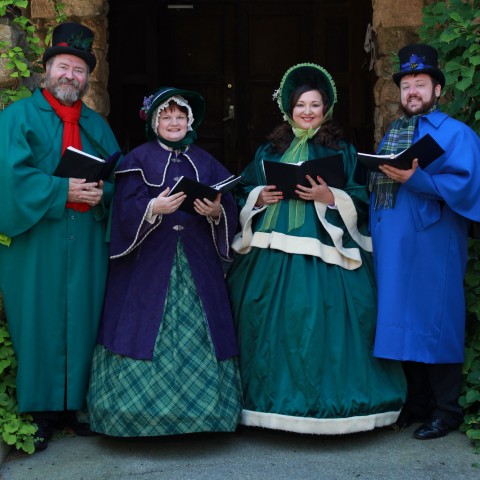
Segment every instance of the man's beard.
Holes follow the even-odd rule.
[[[408,107],[407,107],[402,104],[402,109],[406,116],[410,117],[415,115],[419,115],[427,113],[435,104],[437,102],[437,98],[434,91],[432,91],[432,95],[430,100],[424,103],[423,104],[421,108],[419,110],[413,111]],[[419,98],[418,95],[417,98]]]
[[[83,88],[80,88],[80,83],[75,79],[69,80],[64,77],[52,82],[51,77],[47,72],[44,83],[46,89],[61,103],[65,105],[73,105],[78,100],[84,96],[88,88],[88,79]],[[64,85],[68,85],[67,89]]]

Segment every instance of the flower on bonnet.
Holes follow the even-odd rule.
[[[141,107],[139,114],[141,119],[145,121],[147,120],[147,114],[152,104],[155,95],[151,95],[147,97],[144,97],[142,109]]]

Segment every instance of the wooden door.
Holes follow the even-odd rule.
[[[121,145],[129,150],[145,141],[144,126],[138,115],[144,96],[161,86],[172,86],[196,90],[204,96],[207,104],[206,117],[198,132],[199,138],[197,143],[221,161],[233,172],[239,173],[252,158],[256,149],[275,125],[281,122],[280,112],[272,97],[284,72],[298,62],[315,62],[327,67],[337,83],[339,101],[334,114],[347,129],[361,150],[369,148],[373,142],[373,73],[366,68],[367,61],[363,46],[366,29],[372,13],[370,0],[318,0],[314,1],[270,0],[259,1],[235,0],[154,1],[116,0],[111,2],[109,17],[109,43],[111,114],[109,119]]]

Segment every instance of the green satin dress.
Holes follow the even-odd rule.
[[[252,208],[261,186],[266,185],[262,165],[263,159],[275,160],[264,145],[258,150],[255,161],[246,168],[242,186],[237,192],[242,211],[241,216],[242,229],[233,245],[238,252],[227,278],[240,346],[240,364],[244,401],[242,424],[304,433],[337,434],[367,430],[394,423],[405,399],[405,381],[400,363],[374,358],[372,354],[376,316],[376,291],[372,266],[371,244],[367,231],[368,193],[363,183],[357,183],[355,151],[348,145],[342,150],[347,183],[343,191],[333,190],[337,207],[333,210],[314,202],[305,202],[305,219],[303,225],[293,230],[287,230],[291,201],[281,201],[275,226],[262,230],[264,210]],[[320,158],[336,152],[309,141],[309,158]]]

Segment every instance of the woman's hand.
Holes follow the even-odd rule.
[[[255,204],[256,207],[261,207],[265,205],[275,204],[279,202],[279,201],[283,199],[283,192],[275,190],[277,186],[271,185],[264,187],[261,191]]]
[[[331,206],[335,205],[335,200],[333,194],[329,188],[326,182],[319,176],[317,176],[318,183],[314,181],[314,179],[308,175],[306,177],[311,186],[312,187],[306,187],[301,185],[297,185],[296,193],[302,200],[307,201],[317,201]]]
[[[69,187],[67,197],[67,202],[85,203],[92,207],[96,206],[101,202],[103,194],[103,181],[95,182],[88,182],[84,179],[69,178]]]
[[[210,217],[216,221],[220,216],[221,212],[220,201],[221,203],[221,192],[216,197],[213,202],[205,198],[203,200],[199,199],[195,199],[194,203],[194,207],[195,211],[201,215]]]
[[[169,214],[175,212],[180,206],[184,200],[185,200],[186,196],[183,192],[179,192],[171,196],[167,196],[170,190],[168,187],[158,195],[155,199],[153,203],[152,214]]]
[[[400,183],[405,183],[415,172],[418,167],[418,160],[416,157],[412,162],[412,168],[407,170],[399,169],[386,164],[379,166],[380,170],[391,179]]]

